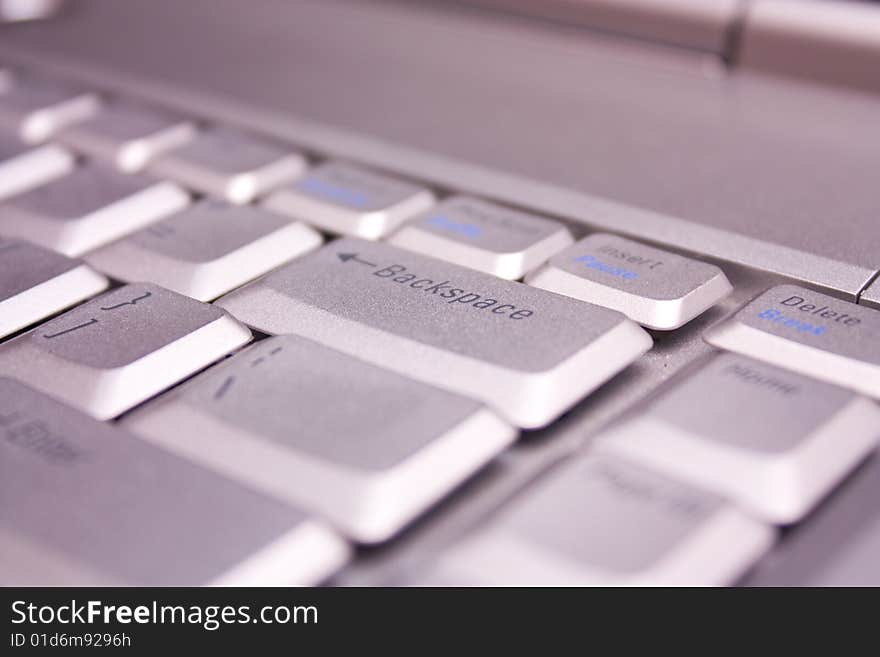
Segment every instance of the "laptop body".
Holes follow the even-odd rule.
[[[792,72],[764,23],[762,3],[718,3],[724,10],[690,2],[670,14],[640,3],[629,11],[604,3],[552,3],[537,9],[535,3],[269,2],[254,3],[74,2],[50,20],[4,25],[1,57],[19,64],[295,144],[306,151],[412,177],[442,191],[472,195],[563,221],[578,236],[590,231],[609,232],[719,264],[731,280],[735,291],[700,319],[657,342],[635,370],[609,382],[560,421],[528,436],[393,542],[363,551],[334,581],[343,584],[380,584],[404,580],[516,499],[563,462],[590,449],[592,437],[631,406],[713,349],[702,340],[704,330],[774,284],[793,282],[849,302],[870,301],[880,250],[876,174],[880,144],[878,87],[872,76],[818,71]],[[872,583],[880,576],[870,550],[880,539],[876,532],[856,530],[877,522],[862,499],[878,482],[876,458],[870,459],[808,519],[786,532],[747,582],[754,584]],[[877,62],[877,37],[866,37],[850,54],[854,60]],[[877,7],[859,6],[867,14],[880,34]],[[797,27],[809,45],[811,30]],[[838,70],[854,70],[843,58]]]

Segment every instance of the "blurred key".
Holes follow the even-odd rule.
[[[75,169],[73,173],[5,201],[0,207],[0,234],[23,238],[71,256],[79,256],[186,207],[189,202],[189,195],[173,183],[156,181],[144,176],[128,176],[106,167],[93,164]]]
[[[0,375],[13,377],[64,401],[100,419],[113,418],[250,341],[251,332],[217,307],[199,302],[151,284],[131,284],[108,292],[0,346]]]
[[[723,354],[652,403],[643,413],[604,435],[596,447],[636,461],[670,476],[721,493],[772,523],[792,523],[802,518],[877,446],[880,435],[880,410],[873,402],[850,391],[735,354]]]
[[[336,534],[295,508],[194,465],[106,423],[102,423],[13,380],[0,378],[0,477],[4,492],[0,515],[0,586],[195,586],[199,585],[270,586],[319,583],[347,560],[348,548]]]
[[[612,235],[593,233],[550,259],[548,263],[526,279],[531,285],[617,310],[646,327],[661,330],[670,330],[680,327],[718,302],[730,293],[732,287],[723,272],[716,266]]]
[[[784,538],[768,557],[762,560],[741,584],[745,586],[776,587],[879,587],[880,581],[880,510],[880,451],[857,469],[829,498],[817,507],[808,520],[785,534]]]
[[[434,197],[430,190],[389,176],[344,163],[332,162],[316,167],[300,180],[276,191],[266,198],[263,204],[268,209],[312,224],[330,232],[357,236],[367,239],[378,239],[389,234],[403,222],[433,205]]]
[[[580,459],[546,477],[496,518],[448,550],[420,583],[427,584],[535,586],[616,586],[625,585],[694,586],[731,584],[770,548],[775,533],[770,527],[751,519],[718,497],[665,478],[625,462],[603,458]]]
[[[708,330],[705,335],[706,341],[720,348],[734,351],[876,397],[880,397],[880,312],[798,286],[783,285],[772,288],[749,303],[732,317]]]
[[[250,136],[226,130],[215,129],[201,133],[185,145],[167,152],[153,161],[149,169],[159,176],[167,177],[199,192],[215,196],[236,204],[246,204],[272,189],[296,179],[305,169],[305,159],[291,149]]]
[[[13,134],[26,143],[35,144],[46,141],[63,128],[92,117],[100,110],[101,102],[97,94],[82,91],[59,83],[20,77],[14,77],[13,81],[0,96],[0,130]]]
[[[516,432],[477,402],[415,381],[296,336],[279,336],[258,343],[206,374],[127,417],[126,427],[170,450],[253,487],[327,518],[353,539],[370,543],[388,539],[516,439]]]
[[[184,211],[90,254],[86,259],[98,269],[121,281],[149,281],[202,301],[209,301],[319,246],[323,240],[320,233],[307,226],[255,208],[230,205],[221,201],[205,200]]]
[[[0,338],[8,335],[103,291],[108,285],[107,279],[83,263],[25,241],[0,239]]]
[[[52,144],[31,148],[10,136],[0,134],[0,200],[3,200],[62,176],[73,170],[75,163],[75,157],[62,147]]]
[[[572,238],[567,228],[561,223],[542,217],[514,210],[477,199],[459,196],[444,201],[431,210],[404,225],[389,241],[393,244],[511,280],[518,279],[572,242]]]
[[[115,103],[104,108],[96,117],[76,124],[62,131],[57,137],[61,142],[80,152],[113,165],[123,172],[130,173],[141,171],[151,161],[164,152],[187,143],[197,134],[194,122],[161,110],[120,103]]]
[[[543,427],[643,354],[651,345],[651,338],[639,327],[619,313],[427,257],[383,243],[344,237],[222,298],[216,303],[256,329],[270,334],[289,333],[301,335],[402,374],[482,400],[517,427]]]

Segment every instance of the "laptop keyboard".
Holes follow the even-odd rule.
[[[316,584],[340,571],[356,545],[393,545],[404,530],[534,430],[547,429],[662,342],[727,298],[734,288],[716,263],[610,234],[575,235],[564,222],[418,182],[418,171],[389,173],[301,152],[296,147],[191,117],[16,72],[0,76],[0,465],[0,480],[20,482],[0,513],[0,542],[27,563],[0,571],[3,584]],[[877,448],[878,312],[795,285],[771,288],[705,334],[724,353],[701,360],[600,433],[593,447],[525,488],[451,549],[429,556],[408,584],[727,584],[737,582],[770,548],[779,527],[799,522]]]

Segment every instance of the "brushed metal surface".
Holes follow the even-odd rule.
[[[414,3],[264,0],[244,14],[233,0],[118,3],[92,0],[61,21],[6,27],[3,48],[8,55],[64,63],[58,70],[188,109],[282,136],[319,151],[401,171],[460,191],[480,194],[600,227],[776,272],[853,298],[880,266],[880,233],[874,229],[878,204],[874,183],[880,140],[876,124],[880,98],[743,73],[723,74],[709,57],[598,40],[576,30]]]
[[[461,0],[467,3],[522,13],[549,20],[556,20],[622,35],[720,54],[727,48],[730,29],[739,18],[740,0],[543,0],[537,3],[529,0]]]
[[[880,92],[880,7],[869,0],[751,0],[743,20],[741,47],[736,60],[742,67],[847,86],[872,92]]]

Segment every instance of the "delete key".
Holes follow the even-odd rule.
[[[880,312],[798,286],[783,285],[772,288],[746,305],[731,318],[711,328],[705,335],[706,341],[715,346],[740,353],[830,382],[845,386],[873,397],[880,397]]]

